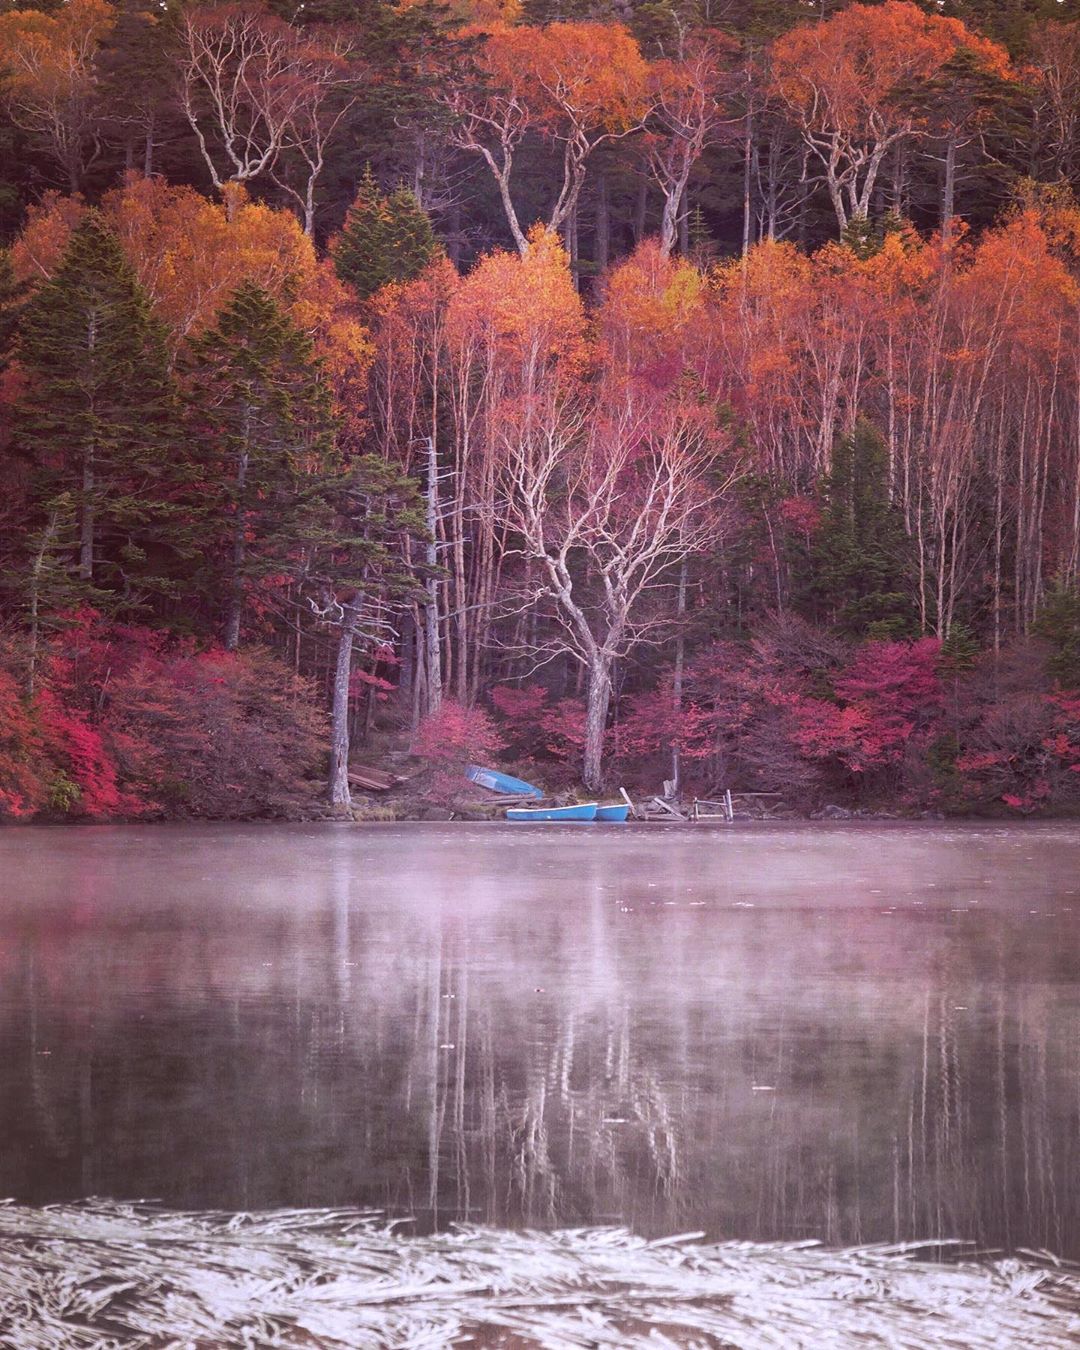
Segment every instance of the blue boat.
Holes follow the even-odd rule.
[[[595,818],[596,822],[623,823],[627,821],[630,808],[626,803],[609,805],[601,805],[597,807]]]
[[[520,823],[581,822],[590,822],[596,819],[597,811],[597,803],[587,803],[578,805],[559,807],[518,808],[507,808],[506,820]]]
[[[469,765],[465,771],[465,776],[471,781],[481,787],[500,793],[540,798],[545,795],[543,790],[529,783],[496,770],[475,765]]]

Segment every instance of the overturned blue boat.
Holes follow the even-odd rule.
[[[544,794],[543,790],[529,783],[496,770],[476,765],[469,765],[465,771],[465,776],[478,786],[500,793],[539,798],[543,798]]]
[[[506,820],[521,823],[543,823],[572,821],[581,822],[595,821],[597,814],[597,803],[587,803],[560,807],[508,808],[506,812]]]

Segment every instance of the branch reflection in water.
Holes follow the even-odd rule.
[[[421,1231],[461,1219],[513,1227],[621,1223],[649,1236],[700,1228],[712,1238],[815,1239],[838,1245],[943,1237],[1080,1254],[1080,941],[1071,891],[1080,842],[1070,830],[943,829],[523,834],[497,827],[305,827],[9,831],[0,838],[0,865],[9,881],[0,913],[0,1192],[33,1203],[90,1196],[152,1197],[174,1206],[239,1208],[356,1204],[419,1217]]]

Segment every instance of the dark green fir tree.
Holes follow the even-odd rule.
[[[438,247],[429,219],[411,191],[400,187],[388,196],[382,193],[368,168],[365,173],[341,231],[331,246],[331,254],[338,277],[351,287],[361,301],[366,300],[385,284],[409,280],[418,275],[435,254]]]
[[[1047,665],[1050,674],[1061,687],[1072,690],[1080,688],[1080,585],[1059,579],[1048,589],[1033,630],[1048,643],[1050,650]]]
[[[22,302],[25,294],[25,288],[16,282],[8,252],[0,248],[0,374],[7,368],[14,345],[17,333]]]
[[[860,418],[851,434],[840,438],[834,449],[831,472],[824,481],[825,510],[812,552],[806,594],[813,616],[854,635],[881,638],[901,637],[913,631],[915,619],[910,545],[901,514],[890,502],[888,452],[882,437],[870,423]]]
[[[264,289],[245,281],[220,314],[215,325],[193,342],[187,366],[191,414],[204,488],[192,510],[201,520],[206,542],[201,580],[213,608],[221,613],[224,643],[230,651],[239,645],[244,613],[254,590],[270,578],[288,576],[300,568],[306,544],[324,530],[334,449],[333,420],[328,390],[310,341]]]
[[[100,595],[111,594],[118,608],[136,609],[167,584],[182,548],[170,499],[175,486],[178,415],[162,333],[116,239],[93,211],[75,228],[59,267],[22,308],[16,352],[26,382],[14,415],[15,446],[32,463],[33,499],[44,524],[54,501],[69,502],[77,521],[76,570],[79,581]]]
[[[411,563],[412,542],[429,539],[415,481],[378,455],[368,454],[357,457],[336,480],[331,481],[327,501],[331,508],[320,540],[313,539],[305,582],[311,607],[338,636],[331,706],[332,727],[329,792],[332,805],[349,807],[350,703],[354,654],[358,649],[375,647],[391,640],[394,616],[420,595],[424,572]]]

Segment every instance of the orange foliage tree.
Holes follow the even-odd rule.
[[[692,170],[707,147],[717,141],[729,119],[721,99],[739,48],[733,40],[715,32],[696,35],[677,60],[662,60],[652,63],[649,79],[652,101],[652,126],[647,141],[650,168],[663,196],[660,239],[661,252],[668,255],[675,245],[680,212],[685,211],[685,195]]]
[[[477,56],[481,79],[476,85],[454,84],[444,97],[454,120],[451,134],[456,146],[482,157],[496,181],[508,225],[520,253],[528,252],[527,224],[523,227],[513,200],[512,179],[515,155],[528,132],[539,134],[562,156],[561,175],[546,226],[560,231],[577,206],[589,157],[601,143],[625,136],[640,128],[648,108],[648,68],[633,36],[621,24],[555,23],[541,29],[493,25]]]
[[[888,0],[880,5],[852,4],[821,23],[796,27],[772,44],[772,91],[782,100],[810,152],[818,159],[841,233],[852,219],[866,219],[885,156],[905,140],[922,133],[927,127],[918,96],[961,50],[970,53],[979,64],[1005,72],[1008,57],[999,46],[970,32],[960,21],[929,14],[906,0]]]
[[[365,429],[367,377],[373,354],[370,339],[350,294],[326,260],[320,261],[292,213],[250,200],[241,185],[226,184],[227,203],[214,203],[190,187],[170,185],[162,179],[130,175],[123,186],[106,194],[100,208],[164,326],[172,350],[206,330],[243,281],[253,282],[286,306],[293,321],[313,339],[335,399],[335,408],[348,443],[358,445]],[[51,277],[74,227],[86,209],[80,199],[51,193],[29,213],[27,223],[10,250],[15,280],[33,285]]]
[[[100,45],[115,21],[116,9],[104,0],[70,0],[50,14],[34,9],[11,11],[0,16],[0,41],[5,77],[2,96],[13,121],[30,135],[60,167],[72,194],[80,189],[86,171],[101,154],[98,59]]]
[[[497,252],[483,258],[468,277],[460,279],[446,260],[437,260],[414,282],[386,288],[378,298],[373,414],[385,450],[407,466],[430,438],[437,448],[440,476],[436,526],[449,576],[436,590],[438,615],[424,615],[423,626],[437,620],[453,638],[445,646],[438,673],[429,667],[422,672],[423,681],[443,680],[463,703],[475,698],[485,672],[493,620],[499,608],[504,559],[496,509],[500,411],[513,401],[527,400],[585,360],[585,310],[572,282],[567,255],[553,232],[535,226],[525,255]]]

